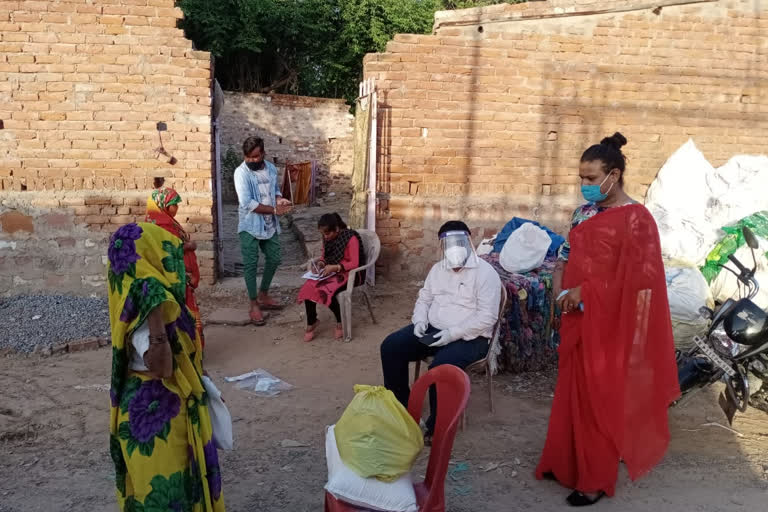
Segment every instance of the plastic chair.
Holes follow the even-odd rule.
[[[487,378],[489,405],[491,413],[495,412],[493,397],[493,389],[491,365],[492,358],[499,352],[500,339],[500,328],[508,299],[507,290],[502,283],[498,317],[493,329],[489,344],[489,349],[485,357],[473,363],[466,367],[465,372],[469,373],[474,372],[485,371]],[[421,363],[423,361],[417,361],[414,370],[414,382],[419,378]],[[466,425],[466,412],[462,417],[462,430]],[[428,357],[423,360],[426,364],[432,358]]]
[[[416,422],[420,420],[425,396],[430,386],[435,384],[440,405],[438,409],[435,430],[425,480],[414,487],[420,512],[445,512],[445,492],[444,488],[452,449],[460,418],[468,402],[470,391],[470,381],[468,375],[457,367],[450,365],[443,365],[429,371],[415,383],[411,391],[408,407],[409,412]],[[325,512],[359,512],[367,510],[353,506],[337,499],[326,491],[325,496]]]
[[[367,281],[356,288],[354,285],[357,274],[363,270],[368,270],[373,268],[380,254],[381,244],[379,238],[375,232],[367,229],[356,230],[362,239],[366,257],[366,264],[350,271],[348,280],[347,289],[337,295],[341,312],[344,341],[349,342],[352,338],[352,297],[354,290],[360,290],[362,294],[370,315],[372,323],[377,324],[374,314],[370,294],[371,288]]]

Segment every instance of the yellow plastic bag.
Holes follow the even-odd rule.
[[[423,437],[420,427],[395,397],[392,392],[380,386],[355,385],[354,389],[355,395],[336,425],[335,430],[336,441],[340,456],[345,465],[364,478],[374,477],[382,481],[389,482],[393,481],[410,471],[417,457],[423,448]]]

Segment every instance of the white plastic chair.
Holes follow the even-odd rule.
[[[337,297],[340,305],[342,320],[343,334],[345,342],[350,342],[352,338],[352,298],[354,290],[359,290],[362,294],[370,315],[372,323],[377,324],[374,314],[370,294],[371,287],[368,283],[368,279],[361,285],[357,287],[354,286],[357,274],[364,270],[371,272],[375,270],[374,266],[380,254],[381,244],[379,238],[375,232],[367,229],[358,229],[357,231],[361,238],[363,243],[366,259],[366,264],[350,271],[348,279],[347,289],[339,293]]]

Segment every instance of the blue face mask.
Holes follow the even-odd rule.
[[[586,201],[591,202],[600,202],[606,199],[612,188],[613,184],[611,186],[604,194],[601,190],[602,186],[607,180],[610,175],[610,172],[603,181],[603,182],[598,185],[581,185],[581,191],[583,196]]]

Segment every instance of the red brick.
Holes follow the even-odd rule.
[[[17,211],[11,210],[0,215],[0,226],[4,233],[12,234],[18,232],[25,232],[30,233],[34,232],[34,223],[32,218]]]

